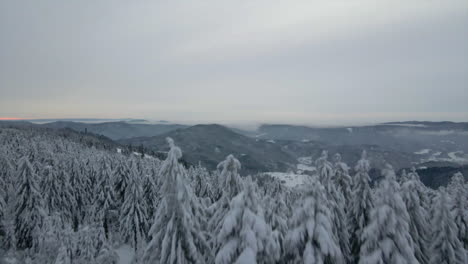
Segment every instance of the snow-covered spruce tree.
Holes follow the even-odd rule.
[[[72,186],[70,185],[68,173],[66,172],[64,168],[59,168],[59,172],[56,172],[54,168],[48,165],[44,170],[42,186],[42,191],[44,199],[44,204],[45,208],[49,214],[58,213],[61,215],[63,222],[71,223],[72,219],[73,210],[76,206],[75,200],[72,194],[73,190]]]
[[[221,198],[208,208],[208,210],[211,215],[209,222],[209,230],[214,234],[218,234],[223,224],[223,220],[225,216],[229,210],[229,206],[232,199],[242,191],[243,185],[242,181],[238,172],[240,170],[241,166],[240,162],[232,155],[228,155],[227,158],[218,165],[218,170],[221,170],[220,176],[220,184],[222,192]],[[212,248],[215,253],[219,250],[220,244],[216,242],[216,238],[215,235],[212,239]]]
[[[209,172],[203,167],[199,164],[199,165],[190,168],[188,174],[190,175],[189,178],[191,178],[192,182],[192,188],[196,196],[203,199],[207,199],[211,200],[211,191],[210,180],[209,182],[210,177]]]
[[[414,178],[405,181],[401,188],[401,195],[406,206],[409,216],[409,231],[414,243],[414,252],[416,257],[420,263],[428,263],[429,248],[430,227],[428,223],[428,217],[427,212],[423,206],[422,206],[418,192],[419,185],[422,184],[418,179]]]
[[[136,251],[146,239],[147,226],[147,214],[146,210],[147,206],[143,195],[143,191],[140,177],[136,171],[136,167],[133,166],[130,171],[131,175],[128,184],[126,188],[125,199],[120,211],[120,216],[119,220],[120,224],[120,233],[125,243],[126,242],[130,242],[130,244]]]
[[[220,177],[222,181],[222,186],[223,192],[225,192],[231,199],[235,196],[242,191],[243,185],[240,179],[239,170],[241,169],[241,165],[239,161],[232,155],[228,155],[225,160],[218,164],[217,169],[222,171]]]
[[[341,155],[338,153],[334,155],[334,174],[333,179],[337,185],[338,186],[340,187],[346,202],[345,204],[351,203],[350,202],[352,195],[351,186],[352,188],[352,179],[350,175],[349,174],[349,168],[347,164],[343,162],[342,161]]]
[[[299,199],[302,194],[296,190],[294,190],[284,186],[284,184],[278,179],[274,178],[266,187],[265,185],[266,191],[266,195],[268,195],[272,197],[276,200],[282,199],[282,203],[283,201],[285,205],[285,214],[288,218],[291,216],[293,207],[294,207],[295,202]]]
[[[73,228],[76,232],[79,226],[82,222],[85,212],[86,208],[90,203],[92,199],[89,194],[89,190],[91,186],[90,180],[80,162],[78,162],[77,158],[73,158],[69,167],[69,180],[71,188],[71,193],[75,202],[75,205],[72,209],[73,224]]]
[[[210,197],[213,202],[214,202],[218,201],[221,197],[223,192],[222,188],[222,184],[221,173],[219,170],[216,170],[210,173],[210,177],[209,179],[211,188]]]
[[[8,200],[7,197],[10,191],[9,186],[10,188],[13,184],[13,170],[14,172],[13,166],[7,156],[8,155],[6,151],[2,151],[1,153],[0,151],[0,184],[1,182],[0,189],[0,193],[3,193],[5,201]]]
[[[153,176],[153,173],[157,174],[158,173],[152,170],[151,174],[147,174],[142,176],[143,178],[143,196],[147,207],[146,212],[147,210],[147,219],[148,227],[150,227],[154,218],[154,214],[160,202],[161,198],[159,194],[159,185],[156,183],[155,178],[157,177]]]
[[[69,255],[66,247],[65,246],[61,246],[59,249],[58,254],[54,263],[57,264],[69,264],[71,263],[71,259]]]
[[[6,213],[7,207],[5,199],[6,197],[6,191],[2,190],[4,186],[6,190],[6,185],[5,180],[4,182],[2,178],[0,178],[0,218],[0,233],[2,233],[4,221],[4,217]]]
[[[93,207],[94,215],[95,219],[94,220],[99,222],[102,224],[106,238],[109,239],[109,233],[110,229],[109,216],[110,211],[115,207],[115,194],[113,188],[113,184],[111,176],[111,172],[106,160],[102,159],[101,163],[101,167],[97,174],[97,178],[96,195]]]
[[[454,217],[454,220],[458,230],[458,238],[462,243],[465,249],[468,250],[468,206],[467,195],[468,189],[465,188],[465,181],[463,175],[459,172],[453,176],[449,185],[450,191],[452,195],[452,199],[451,212]]]
[[[285,250],[284,243],[284,239],[286,235],[288,228],[287,222],[288,216],[288,209],[284,201],[284,193],[278,193],[274,198],[267,194],[264,198],[263,201],[265,213],[265,220],[267,224],[271,227],[272,231],[272,238],[279,246],[279,250],[275,254],[278,256],[274,256],[278,259],[284,254]]]
[[[450,212],[450,199],[444,188],[440,188],[434,206],[434,215],[431,222],[432,230],[431,243],[430,250],[431,254],[429,264],[456,264],[467,263],[467,256],[462,244],[457,236],[457,228],[453,218]]]
[[[371,210],[370,219],[370,223],[365,228],[362,234],[362,243],[359,262],[361,264],[379,264],[383,263],[392,264],[414,264],[419,263],[415,256],[413,239],[410,234],[410,229],[409,225],[410,219],[404,202],[399,193],[400,186],[396,180],[396,175],[391,166],[387,164],[382,174],[386,177],[382,181],[378,190],[378,195],[375,202],[375,207]]]
[[[151,239],[143,255],[143,263],[151,264],[158,263],[167,263],[171,264],[182,263],[208,263],[212,261],[211,253],[204,234],[202,230],[200,214],[201,207],[186,181],[186,171],[178,161],[182,156],[181,150],[176,146],[171,138],[167,138],[170,148],[167,158],[163,163],[160,172],[160,176],[163,183],[161,190],[162,199],[155,216],[154,223],[149,232]]]
[[[216,239],[220,246],[220,248],[216,255],[215,264],[243,263],[273,263],[279,259],[279,246],[271,235],[271,230],[264,220],[263,211],[256,195],[255,186],[250,177],[245,180],[245,187],[243,191],[233,198],[230,204],[230,209],[223,220],[222,227]]]
[[[15,194],[11,194],[8,198],[10,198],[6,202],[4,210],[3,220],[1,226],[3,232],[3,236],[1,237],[0,244],[0,248],[14,252],[16,251],[17,241],[15,233],[15,223],[16,199],[14,198]]]
[[[364,150],[360,159],[355,167],[356,174],[353,179],[351,204],[348,213],[350,236],[351,254],[354,258],[354,262],[358,263],[362,240],[362,234],[365,227],[369,224],[370,220],[369,218],[370,212],[373,206],[372,193],[369,183],[371,181],[368,173],[370,169],[370,164],[368,160],[366,151]]]
[[[50,263],[57,255],[57,251],[60,247],[63,242],[62,240],[63,226],[63,221],[62,217],[60,213],[52,213],[45,217],[39,234],[38,245],[39,250],[38,255],[35,260],[39,263]]]
[[[115,250],[112,247],[108,242],[105,242],[101,248],[96,259],[96,263],[103,264],[118,264],[119,262],[119,257]]]
[[[118,164],[113,172],[114,190],[117,205],[120,206],[124,203],[127,186],[129,185],[130,179],[131,177],[135,176],[139,177],[137,168],[136,167],[135,161],[132,157],[128,166],[124,160],[119,160]],[[135,168],[130,171],[130,167],[131,168]]]
[[[415,167],[412,167],[407,177],[411,180],[414,180],[416,184],[416,189],[420,202],[421,206],[427,211],[428,215],[431,209],[432,199],[433,198],[429,197],[429,193],[434,190],[428,188],[422,183]]]
[[[322,184],[327,183],[331,181],[331,177],[333,174],[333,170],[332,165],[328,160],[328,152],[325,150],[323,150],[321,156],[317,159],[315,163],[317,168],[317,172],[319,177],[319,179]]]
[[[405,169],[403,169],[399,178],[399,182],[401,186],[403,184],[411,178],[410,175],[408,175]]]
[[[78,232],[77,245],[79,256],[80,261],[77,263],[94,263],[95,258],[98,250],[99,250],[100,246],[97,242],[98,238],[99,230],[91,226],[83,226]]]
[[[31,248],[35,251],[38,243],[38,236],[45,214],[43,206],[43,201],[39,189],[36,176],[27,157],[23,157],[19,162],[18,173],[17,177],[18,183],[17,187],[15,211],[15,236],[17,240],[17,246],[22,249]]]
[[[285,239],[286,254],[284,259],[286,263],[309,263],[313,264],[332,263],[344,263],[340,247],[333,237],[332,216],[327,204],[326,190],[316,178],[313,178],[310,184],[309,189],[304,195],[302,203],[299,207],[295,209],[289,223],[289,229]]]
[[[326,195],[326,202],[329,209],[330,209],[332,221],[333,239],[339,244],[341,252],[345,262],[347,263],[351,261],[350,247],[349,242],[349,236],[347,216],[345,210],[345,205],[346,201],[340,188],[336,186],[334,180],[332,179],[333,173],[332,164],[327,160],[328,156],[327,152],[323,150],[321,157],[316,162],[320,180],[325,189]]]

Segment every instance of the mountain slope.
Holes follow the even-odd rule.
[[[168,147],[166,141],[166,137],[170,137],[174,139],[177,145],[181,147],[183,151],[185,160],[192,164],[196,164],[200,161],[205,166],[214,170],[220,161],[224,160],[227,155],[233,154],[242,162],[242,173],[254,173],[260,171],[283,171],[294,166],[296,162],[295,157],[283,151],[279,145],[273,144],[263,140],[259,140],[241,135],[234,132],[230,129],[220,125],[197,125],[183,129],[179,129],[160,135],[153,137],[144,137],[121,140],[120,142],[125,144],[142,145],[149,149],[156,151],[167,151]]]
[[[116,122],[94,123],[87,123],[63,121],[58,121],[56,122],[42,124],[42,126],[52,128],[69,128],[81,132],[87,131],[93,133],[103,135],[110,138],[114,140],[136,137],[141,137],[154,136],[168,132],[177,129],[187,127],[183,125],[173,124],[139,124],[124,122]]]

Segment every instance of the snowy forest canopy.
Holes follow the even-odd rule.
[[[326,151],[315,162],[317,173],[309,177],[307,183],[296,188],[287,188],[279,180],[263,175],[239,176],[240,163],[232,154],[219,163],[217,170],[209,171],[201,166],[185,166],[181,164],[182,151],[172,139],[168,138],[170,150],[164,160],[149,156],[144,157],[116,152],[108,143],[98,139],[52,133],[48,130],[12,128],[0,128],[0,263],[122,263],[121,245],[132,248],[130,263],[358,263],[362,264],[383,263],[450,263],[467,264],[468,236],[468,185],[460,172],[452,176],[449,186],[434,190],[426,187],[420,180],[416,170],[404,171],[398,177],[389,163],[382,172],[384,178],[371,188],[369,173],[371,165],[365,151],[352,169],[342,160],[339,154],[329,157]]]

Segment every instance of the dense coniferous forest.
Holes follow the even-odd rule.
[[[286,187],[280,180],[264,175],[240,175],[242,164],[232,154],[220,161],[216,170],[210,171],[200,165],[192,166],[183,162],[183,152],[171,138],[166,139],[170,150],[162,158],[117,148],[112,141],[90,135],[60,130],[16,127],[18,128],[0,128],[0,263],[75,263],[122,263],[123,254],[131,254],[131,263],[319,263],[400,264],[404,263],[453,264],[467,264],[468,236],[468,184],[461,173],[455,173],[447,186],[432,190],[422,183],[415,169],[397,174],[389,163],[382,172],[383,178],[371,187],[369,173],[373,165],[364,150],[357,164],[346,164],[338,153],[329,153],[325,150],[315,162],[318,172],[310,176],[305,184],[295,188]],[[130,252],[122,253],[122,247],[131,248]]]

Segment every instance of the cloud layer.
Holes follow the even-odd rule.
[[[36,118],[85,117],[137,117],[194,122],[279,122],[312,124],[349,122],[368,122],[413,119],[440,120],[468,120],[468,2],[462,0],[366,1],[286,1],[282,0],[226,1],[213,0],[197,1],[20,1],[0,2],[0,116]]]

